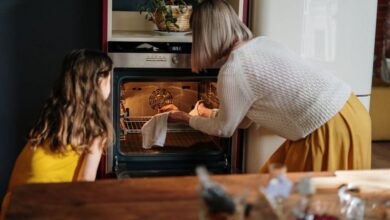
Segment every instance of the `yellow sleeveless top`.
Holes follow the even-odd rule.
[[[50,150],[49,144],[45,144],[34,149],[28,144],[27,144],[17,158],[9,183],[9,189],[12,190],[15,186],[27,183],[41,183],[64,182],[69,182],[73,180],[78,163],[80,158],[80,154],[73,150],[69,144],[67,147],[67,153],[55,153]]]
[[[33,149],[30,144],[27,144],[19,155],[15,163],[10,179],[8,187],[8,191],[4,198],[1,216],[0,219],[4,216],[6,208],[7,209],[11,193],[16,186],[29,183],[45,183],[66,182],[70,182],[76,179],[78,173],[77,170],[81,155],[72,149],[70,145],[67,146],[67,153],[55,153],[50,150],[50,145],[48,143]]]

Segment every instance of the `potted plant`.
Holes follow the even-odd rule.
[[[159,31],[178,32],[186,32],[190,31],[190,26],[189,21],[191,16],[192,10],[192,6],[188,4],[183,0],[145,0],[144,4],[140,8],[140,13],[145,12],[146,14],[144,18],[155,23]]]

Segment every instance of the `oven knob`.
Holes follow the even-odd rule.
[[[172,63],[174,64],[178,64],[179,62],[179,60],[177,56],[173,56],[172,59]]]

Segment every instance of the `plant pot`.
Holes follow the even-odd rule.
[[[176,25],[170,22],[167,22],[166,18],[166,13],[161,13],[157,12],[155,15],[155,22],[158,29],[158,30],[162,31],[177,32],[186,32],[190,31],[190,19],[192,12],[192,6],[189,5],[183,8],[181,13],[179,6],[173,5],[167,5],[167,11],[172,10],[172,17],[177,19],[176,21]]]

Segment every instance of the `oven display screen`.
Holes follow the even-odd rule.
[[[191,43],[184,43],[164,42],[109,42],[108,45],[108,51],[111,53],[146,53],[144,52],[151,53],[186,53],[190,54],[191,52]]]
[[[173,46],[169,49],[173,52],[181,52],[183,50],[181,46]]]

